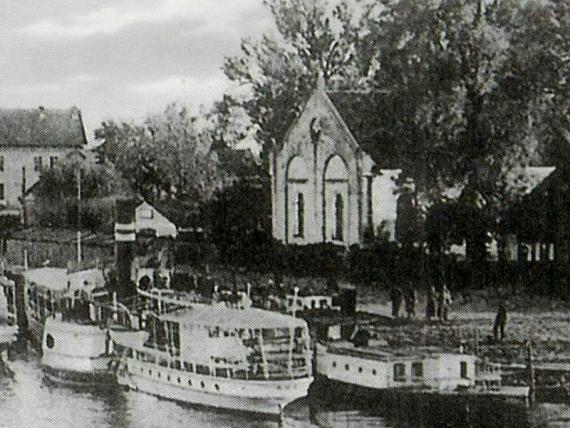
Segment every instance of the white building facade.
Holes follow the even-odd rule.
[[[283,141],[271,152],[270,165],[272,196],[272,216],[273,236],[286,244],[332,243],[345,246],[362,243],[366,230],[382,231],[394,240],[397,203],[396,180],[401,172],[398,168],[380,169],[378,164],[360,144],[330,97],[323,89],[315,90],[308,100],[302,112],[290,128]]]

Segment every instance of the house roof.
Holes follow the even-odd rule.
[[[37,109],[0,109],[0,147],[52,147],[79,148],[84,146],[87,142],[80,110],[74,106],[68,109],[46,109],[41,107]]]

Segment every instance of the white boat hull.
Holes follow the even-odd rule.
[[[78,384],[109,383],[112,379],[112,371],[111,367],[113,359],[109,352],[109,340],[106,331],[93,324],[80,324],[72,322],[65,322],[50,317],[45,323],[42,344],[42,365],[47,376],[52,380],[68,383]]]
[[[133,390],[180,402],[242,412],[255,413],[273,416],[279,416],[286,405],[291,402],[306,395],[313,378],[309,377],[294,380],[276,381],[266,381],[240,380],[199,375],[165,368],[152,364],[128,359],[127,370],[123,367],[118,370],[117,379],[120,384]]]

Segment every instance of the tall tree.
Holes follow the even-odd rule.
[[[417,192],[428,196],[432,202],[445,200],[451,187],[462,191],[461,203],[483,210],[500,210],[508,199],[505,182],[514,169],[529,164],[537,155],[537,141],[557,94],[562,95],[566,84],[559,70],[567,70],[567,54],[556,47],[563,38],[567,38],[567,8],[557,1],[473,0],[419,0],[415,1],[375,0],[370,7],[366,22],[368,43],[377,47],[381,55],[380,66],[374,78],[375,87],[387,93],[377,99],[379,103],[390,103],[391,109],[378,109],[388,125],[382,132],[382,137],[394,141],[392,153],[387,154],[387,158],[396,158],[403,169],[402,179],[413,178]]]
[[[216,166],[210,155],[211,138],[209,132],[198,123],[198,118],[191,115],[187,108],[171,104],[160,114],[149,115],[142,123],[117,123],[113,121],[105,122],[96,132],[96,138],[103,141],[103,150],[109,160],[114,161],[116,168],[129,183],[134,191],[151,201],[166,199],[182,201],[192,200],[199,202],[209,197],[217,185]]]
[[[365,71],[367,62],[363,53],[366,49],[358,50],[361,36],[352,11],[344,1],[331,5],[315,0],[266,0],[265,4],[271,11],[279,35],[276,39],[265,35],[258,41],[242,40],[240,56],[226,58],[223,70],[230,80],[249,87],[250,95],[239,104],[246,110],[258,132],[258,139],[265,149],[280,140],[298,113],[302,103],[315,85],[321,75],[330,86],[355,86]]]

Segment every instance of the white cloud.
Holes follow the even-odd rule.
[[[197,78],[189,76],[174,75],[149,81],[134,83],[129,86],[129,90],[138,96],[154,102],[162,100],[165,103],[173,101],[185,103],[189,103],[195,107],[204,104],[209,104],[214,100],[220,98],[229,85],[229,83],[222,73],[218,73],[207,78]]]
[[[156,23],[166,22],[178,19],[188,19],[195,23],[192,32],[200,32],[201,27],[207,32],[215,29],[219,31],[225,27],[236,23],[240,13],[259,6],[260,0],[162,0],[158,1],[140,0],[123,0],[123,1],[78,15],[62,18],[49,18],[38,21],[21,28],[21,31],[30,36],[64,38],[81,38],[103,34],[114,34],[135,24]]]

